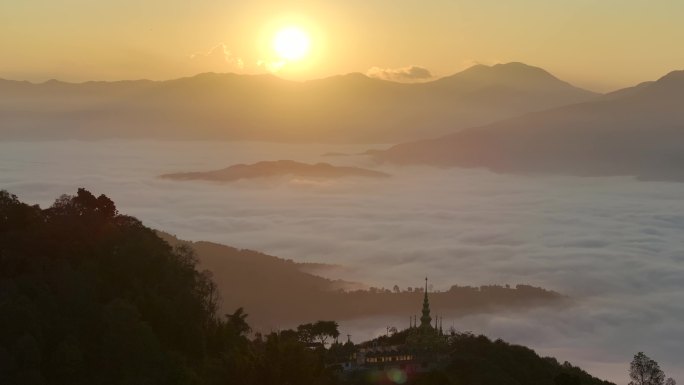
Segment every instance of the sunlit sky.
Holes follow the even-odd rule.
[[[373,67],[393,69],[416,65],[426,68],[435,76],[449,75],[477,63],[489,64],[518,61],[545,68],[558,76],[579,86],[601,91],[610,90],[657,78],[672,70],[684,68],[684,22],[684,0],[381,0],[309,1],[126,0],[108,1],[76,0],[1,0],[0,5],[0,78],[40,81],[55,78],[71,81],[133,79],[141,78],[168,79],[209,71],[251,73],[277,72],[280,77],[301,80],[352,72],[366,72]],[[284,63],[273,48],[273,38],[278,31],[292,26],[303,29],[310,38],[310,52],[300,60]]]

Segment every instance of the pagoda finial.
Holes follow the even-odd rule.
[[[423,306],[421,320],[421,328],[428,329],[432,327],[431,324],[432,319],[430,315],[430,309],[428,295],[428,280],[426,276],[425,281],[426,280]]]

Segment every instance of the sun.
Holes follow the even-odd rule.
[[[298,61],[306,57],[309,53],[311,44],[311,40],[308,34],[303,29],[293,26],[280,29],[275,35],[272,43],[274,50],[281,60],[290,61]]]

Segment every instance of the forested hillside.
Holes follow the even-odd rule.
[[[404,320],[415,314],[422,299],[422,291],[418,288],[378,288],[337,280],[329,280],[308,272],[307,265],[250,250],[244,250],[209,242],[192,242],[180,240],[168,234],[160,233],[161,237],[173,245],[187,247],[195,253],[200,267],[210,272],[217,286],[221,299],[222,312],[229,312],[241,306],[249,310],[251,323],[256,329],[267,330],[290,327],[317,319],[334,319],[340,321],[375,316],[392,316]],[[541,306],[564,306],[568,299],[553,291],[522,284],[513,286],[494,285],[471,287],[455,285],[445,291],[434,291],[430,294],[435,310],[444,315],[456,317],[472,314],[505,310],[523,310]],[[321,266],[318,270],[325,271],[329,267]]]
[[[198,271],[192,253],[184,249],[175,250],[135,218],[119,214],[113,202],[104,195],[97,197],[80,188],[76,196],[63,196],[47,209],[26,205],[5,191],[0,192],[0,384],[249,384],[327,384],[332,376],[324,369],[321,356],[296,340],[274,333],[251,340],[247,338],[249,327],[241,309],[225,317],[219,316],[216,286],[206,275]]]

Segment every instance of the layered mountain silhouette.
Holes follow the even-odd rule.
[[[281,176],[290,176],[323,179],[331,179],[345,177],[387,177],[390,175],[382,172],[357,167],[337,166],[326,163],[309,164],[288,160],[282,160],[278,161],[264,161],[252,164],[241,164],[233,165],[223,169],[204,172],[189,172],[166,174],[159,176],[164,179],[181,180],[204,180],[222,182],[230,182],[245,179],[261,178]]]
[[[221,310],[228,313],[239,307],[249,308],[250,320],[255,326],[266,330],[304,322],[311,319],[333,318],[337,320],[346,320],[377,316],[397,316],[402,317],[413,314],[421,303],[423,294],[419,289],[394,291],[381,288],[369,288],[362,284],[324,278],[310,271],[323,272],[332,268],[342,268],[328,265],[299,263],[254,251],[241,249],[210,242],[195,242],[183,241],[165,232],[156,233],[174,247],[183,246],[193,249],[200,268],[209,271],[217,284],[221,299]],[[479,287],[452,286],[449,290],[431,293],[431,304],[446,315],[458,316],[503,310],[521,310],[541,306],[557,306],[566,304],[567,298],[556,292],[527,285],[507,286],[490,285]]]
[[[397,142],[441,135],[457,129],[486,124],[526,113],[594,99],[597,94],[571,86],[543,70],[520,63],[510,63],[491,66],[478,65],[451,76],[425,83],[406,84],[374,79],[357,73],[303,82],[288,81],[269,75],[203,74],[192,77],[160,82],[142,81],[67,83],[52,80],[41,84],[0,80],[0,134],[7,139],[88,139],[111,138],[200,139],[339,142]]]
[[[405,143],[374,154],[377,159],[402,164],[424,164],[440,166],[481,167],[498,172],[531,173],[548,173],[587,176],[609,176],[628,175],[650,180],[684,181],[684,71],[675,71],[657,80],[606,95],[596,100],[529,114],[488,125],[459,131],[436,139]]]

